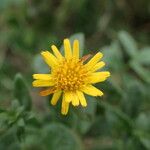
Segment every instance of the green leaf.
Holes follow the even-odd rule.
[[[121,72],[124,67],[122,66],[124,65],[123,60],[123,56],[121,50],[120,46],[119,48],[119,43],[117,41],[113,41],[110,46],[106,46],[102,48],[102,52],[104,55],[103,59],[104,61],[110,69],[114,72],[116,71],[116,72],[120,71]]]
[[[100,114],[96,116],[92,124],[92,127],[91,125],[89,132],[88,130],[88,134],[95,137],[95,138],[98,137],[103,136],[101,135],[107,136],[108,135],[109,137],[112,130],[112,128],[110,128],[111,123],[110,125],[109,123],[111,122],[108,123],[106,116],[102,115],[104,114]]]
[[[55,149],[60,150],[81,150],[81,144],[79,139],[76,134],[61,124],[60,124],[53,123],[49,125],[45,127],[44,127],[42,132],[43,134],[43,142],[45,146],[46,144],[46,149],[57,150]]]
[[[0,51],[0,70],[1,68],[1,67],[4,61],[5,57],[5,50],[1,50],[3,51]],[[1,44],[1,43],[0,42],[0,44]],[[0,48],[1,48],[1,47],[0,46]]]
[[[137,45],[135,41],[130,34],[125,31],[120,31],[118,35],[119,41],[120,39],[121,44],[126,52],[130,57],[134,57],[137,53],[138,47],[137,49]]]
[[[5,109],[1,108],[0,109],[0,113],[2,113],[6,111]]]
[[[43,132],[41,132],[41,128],[29,127],[31,128],[26,128],[26,132],[24,140],[21,144],[20,142],[21,148],[23,150],[34,150],[32,149],[41,150],[47,150],[45,143],[41,140],[43,140]]]
[[[91,118],[95,116],[96,111],[97,101],[95,97],[90,96],[86,95],[87,105],[88,106],[84,109],[82,109],[82,111],[83,113],[88,115],[89,118]]]
[[[142,143],[147,149],[148,150],[150,149],[150,137],[140,137],[140,140]]]
[[[14,100],[13,99],[11,108],[8,112],[7,110],[8,119],[8,123],[9,127],[10,127],[15,124],[17,123],[15,122],[17,122],[19,118],[21,118],[24,112],[24,106],[21,106],[17,103],[20,103],[16,100]]]
[[[50,69],[46,63],[44,61],[41,55],[39,54],[38,54],[34,57],[33,62],[33,67],[35,71],[35,72],[42,73],[47,73],[51,70]]]
[[[1,0],[0,3],[0,9],[3,9],[8,7],[12,5],[12,4],[17,6],[18,5],[22,5],[24,2],[24,0],[17,0],[11,1],[13,0]]]
[[[17,74],[15,77],[14,90],[14,95],[15,97],[19,102],[23,107],[24,105],[25,110],[30,110],[31,108],[31,104],[32,106],[31,102],[31,98],[29,93],[28,88],[26,84],[24,79],[21,74]]]
[[[41,122],[39,121],[37,116],[32,112],[28,112],[25,117],[25,120],[26,124],[29,124],[35,127],[37,127],[35,126],[39,127]]]
[[[139,143],[140,141],[144,147],[148,150],[150,149],[150,135],[148,133],[150,132],[144,132],[139,130],[135,130],[134,132],[134,136],[135,136],[139,139]]]
[[[128,117],[125,113],[113,106],[112,106],[109,104],[105,102],[100,101],[98,104],[103,107],[107,110],[110,111],[115,114],[118,118],[124,122],[127,127],[132,128],[133,127],[133,123],[131,119],[131,118]]]
[[[78,111],[77,116],[78,116],[77,127],[78,131],[82,134],[85,134],[90,128],[93,122],[95,117],[96,109],[97,104],[96,99],[95,97],[87,96],[86,94],[87,106],[86,108],[82,108],[77,110]]]
[[[17,139],[16,134],[16,127],[12,127],[12,128],[7,129],[7,131],[4,135],[0,136],[0,149],[3,150],[17,150],[18,149],[19,150],[20,149],[20,145]]]
[[[20,118],[17,123],[17,126],[22,127],[26,126],[25,125],[24,119],[22,118]]]
[[[138,130],[142,130],[146,132],[149,132],[150,130],[149,126],[150,128],[150,118],[149,114],[144,113],[140,113],[138,117],[136,118],[135,123],[136,127]]]
[[[142,65],[135,61],[131,61],[130,64],[131,68],[142,78],[145,82],[150,83],[150,71],[143,67],[142,66]]]
[[[102,89],[104,92],[105,90],[105,96],[102,97],[102,101],[109,101],[110,104],[118,103],[118,100],[122,98],[122,93],[123,95],[124,91],[121,86],[122,83],[120,82],[121,81],[117,82],[117,78],[119,80],[117,77],[117,75],[114,79],[112,76],[113,73],[111,71],[111,78],[107,81],[102,83],[98,83],[97,85],[97,88]]]
[[[142,83],[137,80],[134,79],[136,78],[131,78],[131,80],[129,75],[128,77],[127,73],[124,78],[124,88],[125,86],[122,102],[121,100],[122,106],[122,107],[125,113],[129,115],[132,118],[136,118],[139,113],[141,109],[142,100],[144,99],[144,91]]]
[[[136,54],[136,55],[135,59],[138,63],[148,65],[150,65],[150,47],[146,47],[142,49]]]
[[[7,132],[8,128],[8,123],[7,119],[8,121],[8,117],[7,113],[3,112],[5,113],[0,113],[0,136],[1,136],[5,133]]]
[[[23,138],[25,133],[25,123],[23,118],[20,118],[17,123],[17,136],[20,142]]]

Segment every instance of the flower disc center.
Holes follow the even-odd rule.
[[[61,61],[57,70],[53,72],[54,78],[55,82],[54,80],[57,89],[61,89],[67,91],[72,91],[79,90],[85,83],[85,79],[87,76],[87,72],[85,67],[84,66],[82,61],[79,61],[72,59],[68,60],[63,60],[62,63]]]

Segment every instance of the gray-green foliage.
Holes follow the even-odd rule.
[[[149,17],[149,0],[126,1],[126,0],[117,1],[95,0],[82,0],[78,1],[74,0],[41,0],[0,0],[0,150],[49,150],[78,150],[82,149],[93,150],[150,150],[150,92],[150,72]],[[41,97],[38,94],[39,90],[32,87],[32,73],[49,73],[50,69],[44,62],[40,55],[40,51],[45,50],[50,50],[50,45],[54,44],[63,52],[63,48],[62,43],[64,38],[69,38],[72,43],[74,39],[78,39],[80,43],[80,56],[90,53],[94,55],[97,51],[101,51],[104,55],[103,59],[107,65],[101,70],[110,70],[111,76],[106,82],[97,84],[96,87],[101,89],[104,93],[104,97],[91,97],[86,95],[88,105],[86,108],[78,107],[71,107],[67,116],[62,116],[60,113],[61,101],[59,101],[57,106],[53,106],[49,103],[51,96]]]
[[[17,100],[18,98],[18,100],[20,104],[21,105],[23,106],[25,110],[30,110],[31,108],[31,98],[29,93],[29,89],[28,89],[26,84],[22,76],[20,75],[22,74],[17,74],[15,78],[14,85],[14,96]]]
[[[25,80],[20,73],[16,75],[14,81],[14,99],[9,109],[5,109],[1,108],[0,119],[0,124],[1,128],[0,132],[1,136],[0,140],[1,140],[0,148],[15,149],[17,148],[25,150],[35,149],[44,150],[49,149],[56,150],[54,149],[65,150],[76,150],[83,149],[84,146],[83,139],[89,136],[93,141],[93,149],[125,149],[149,149],[150,129],[149,131],[150,122],[148,106],[149,102],[149,97],[148,90],[149,86],[147,78],[139,74],[131,64],[133,62],[137,62],[145,69],[143,65],[150,65],[147,56],[149,52],[148,47],[138,50],[136,42],[127,32],[121,31],[116,39],[108,46],[101,48],[104,55],[103,59],[107,64],[105,69],[110,70],[111,74],[111,78],[107,82],[98,84],[96,86],[104,91],[105,95],[101,98],[86,96],[88,104],[87,108],[75,108],[71,107],[68,116],[65,117],[60,115],[60,101],[58,106],[53,107],[48,103],[43,107],[49,108],[48,112],[39,112],[40,120],[37,113],[36,116],[32,107],[32,102],[28,87]],[[81,43],[84,43],[84,37],[82,33],[71,36],[71,38],[77,37]],[[8,147],[7,143],[10,137],[9,136],[13,137],[13,140],[10,140],[11,144]],[[36,64],[41,63],[41,60],[35,56]],[[141,60],[139,55],[146,57],[145,61]],[[40,71],[40,64],[38,68],[34,67]],[[112,144],[108,144],[109,141]],[[84,53],[82,48],[81,51]],[[133,52],[129,52],[133,50]]]
[[[44,126],[40,129],[27,129],[27,135],[24,141],[21,146],[23,150],[24,149],[32,150],[33,148],[41,150],[41,149],[44,150],[50,149],[53,150],[57,149],[60,150],[80,150],[82,149],[80,141],[75,133],[66,127],[62,124],[58,123],[52,123]]]
[[[131,59],[130,58],[129,64],[130,62],[130,65],[135,72],[145,81],[149,83],[150,83],[150,72],[149,70],[144,68],[143,65],[147,66],[147,68],[150,64],[150,58],[149,60],[150,52],[150,48],[148,47],[142,48],[144,49],[139,50],[135,41],[127,32],[123,31],[119,32],[119,39],[127,55],[129,55]]]

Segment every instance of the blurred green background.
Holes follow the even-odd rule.
[[[73,150],[150,150],[150,42],[150,0],[144,0],[76,0],[0,0],[0,150]],[[107,65],[105,69],[111,71],[111,76],[107,82],[95,85],[104,91],[105,95],[101,98],[86,97],[88,100],[88,108],[71,108],[67,117],[60,114],[60,104],[54,108],[49,104],[50,97],[41,97],[37,94],[39,90],[32,87],[32,73],[44,73],[48,72],[48,68],[43,62],[39,54],[41,50],[48,49],[54,42],[60,49],[63,39],[67,37],[72,40],[79,38],[82,54],[95,53],[99,51],[104,53],[104,60]]]

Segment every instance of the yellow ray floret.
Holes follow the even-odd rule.
[[[77,59],[79,59],[79,44],[78,40],[74,40],[73,47],[73,56]]]
[[[51,48],[54,54],[57,58],[61,60],[63,57],[55,45],[52,45]]]
[[[33,86],[36,87],[47,87],[55,85],[54,84],[54,83],[50,81],[40,80],[37,80],[33,81]]]
[[[88,85],[83,88],[82,89],[83,92],[89,95],[94,96],[102,96],[103,94],[104,93],[95,87],[91,85]]]
[[[56,105],[56,104],[58,101],[61,95],[62,91],[61,90],[56,92],[53,94],[52,100],[51,98],[51,103],[52,105]]]
[[[99,52],[85,65],[88,69],[91,69],[103,56],[103,54]]]
[[[65,101],[64,95],[62,101],[62,107],[61,112],[64,116],[65,115],[68,113],[69,107],[69,103]]]
[[[79,99],[76,92],[73,92],[72,95],[73,95],[72,104],[74,106],[78,106],[79,104]]]
[[[68,114],[69,106],[71,103],[73,106],[77,106],[82,105],[80,106],[86,107],[87,106],[87,102],[85,98],[84,94],[87,94],[93,96],[102,96],[103,92],[95,87],[93,84],[105,81],[110,75],[111,74],[107,71],[100,71],[101,68],[105,66],[105,64],[101,59],[104,55],[100,52],[94,55],[94,57],[90,59],[87,63],[85,63],[87,59],[92,56],[89,54],[80,58],[79,53],[79,41],[74,39],[72,48],[71,50],[71,45],[69,39],[65,39],[64,42],[64,48],[65,56],[62,56],[58,49],[55,45],[52,45],[51,48],[53,52],[53,54],[48,51],[42,51],[41,54],[42,55],[44,60],[48,65],[50,68],[51,72],[48,74],[34,74],[32,79],[36,79],[32,83],[34,87],[43,87],[47,88],[43,90],[40,93],[41,96],[46,96],[52,94],[53,94],[51,101],[51,105],[56,105],[60,98],[62,97],[62,102],[61,113],[64,115]]]
[[[69,39],[65,39],[64,42],[65,58],[67,59],[70,59],[72,56],[72,52],[70,43]]]
[[[43,57],[46,63],[51,67],[53,67],[57,65],[57,61],[56,57],[52,55],[49,51],[45,51],[41,52],[41,54]]]
[[[45,80],[51,80],[52,78],[53,77],[49,74],[34,74],[33,77],[34,79]]]
[[[105,64],[102,60],[101,62],[99,62],[94,66],[93,67],[92,69],[91,67],[91,71],[94,72],[100,69],[105,66]]]
[[[110,75],[111,74],[107,71],[105,72],[99,72],[93,73],[87,78],[90,84],[95,84],[96,83],[105,81]]]
[[[87,103],[84,95],[83,92],[82,92],[78,90],[76,91],[77,93],[77,95],[82,106],[85,107],[87,106]]]

